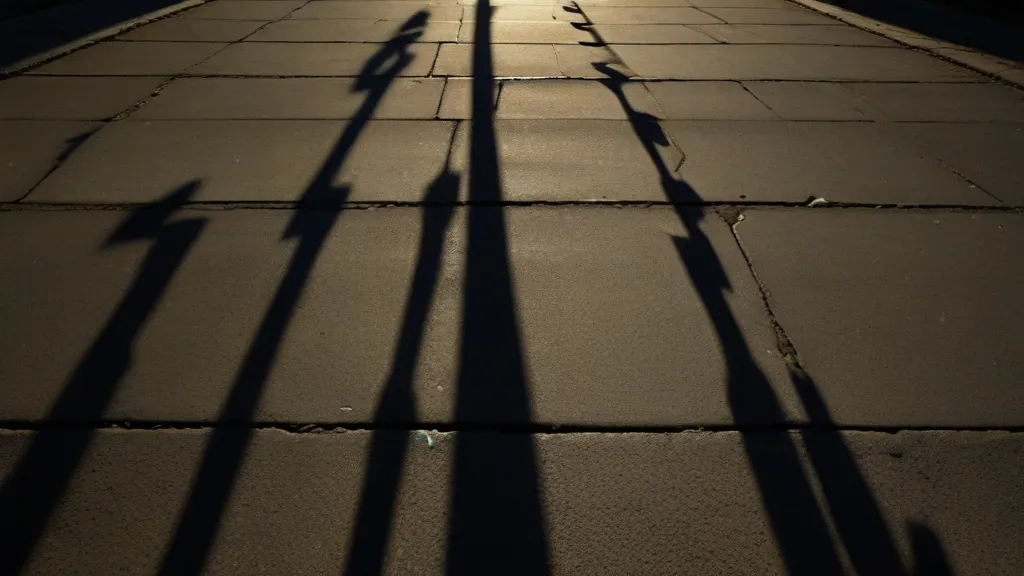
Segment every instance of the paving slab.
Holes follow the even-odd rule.
[[[192,69],[192,73],[206,75],[282,76],[357,76],[372,56],[380,51],[383,45],[378,43],[276,43],[245,42],[231,45],[213,57]],[[412,57],[411,63],[400,71],[399,76],[426,76],[430,71],[437,53],[438,45],[430,43],[409,44],[408,51]]]
[[[124,111],[152,93],[166,78],[99,78],[77,77],[43,77],[21,76],[0,82],[0,119],[95,120],[111,118]]]
[[[501,120],[495,124],[501,165],[501,175],[506,199],[517,201],[558,201],[619,200],[664,201],[665,195],[657,171],[629,123],[622,121],[592,120]],[[453,154],[453,163],[460,168],[468,164],[470,124],[464,122],[457,131]],[[665,165],[673,169],[682,158],[675,148],[668,145],[657,148]]]
[[[785,24],[800,25],[812,25],[810,24],[845,26],[842,22],[812,11],[795,7],[786,9],[744,8],[709,7],[701,9],[729,24],[758,24],[781,25]]]
[[[627,426],[728,424],[733,421],[727,394],[728,371],[713,327],[680,258],[675,237],[686,235],[674,209],[526,207],[506,210],[510,256],[525,375],[536,422]],[[113,420],[138,419],[205,421],[216,417],[297,243],[286,234],[293,213],[282,210],[182,210],[174,218],[207,222],[156,308],[145,312],[147,320],[137,337],[124,344],[132,359],[102,415]],[[417,207],[342,211],[315,264],[265,384],[255,419],[285,422],[370,422],[389,374],[417,256],[423,212]],[[0,213],[0,236],[11,249],[0,255],[0,271],[24,280],[0,286],[0,317],[10,329],[0,334],[3,355],[0,418],[42,419],[133,281],[153,241],[121,243],[107,241],[130,211],[71,211],[26,211]],[[458,209],[444,244],[435,299],[426,321],[422,351],[410,381],[418,418],[433,422],[451,421],[459,350],[467,209]],[[757,424],[802,419],[758,291],[726,223],[710,217],[702,225],[731,288],[726,297],[753,360],[765,374],[764,387],[779,396],[780,411],[744,417]],[[491,422],[495,417],[482,410],[460,412],[461,421]],[[214,175],[202,181],[196,199],[210,198],[204,187],[216,185]],[[508,415],[509,421],[522,422],[523,415]],[[438,173],[425,171],[427,183]],[[421,199],[427,185],[415,190]]]
[[[169,18],[136,28],[116,37],[116,40],[129,41],[166,41],[189,42],[233,42],[238,41],[248,36],[266,23],[262,21],[221,20],[202,20],[186,18]]]
[[[665,119],[715,119],[738,120],[775,120],[779,117],[738,82],[712,82],[648,82],[647,87],[665,112]]]
[[[31,194],[33,200],[41,202],[101,203],[133,203],[153,201],[173,189],[196,179],[205,181],[195,199],[215,201],[297,201],[312,180],[344,128],[345,122],[329,121],[238,120],[234,121],[182,121],[122,122],[110,126],[85,146]],[[334,182],[353,186],[348,200],[417,200],[444,163],[454,123],[427,121],[370,121]]]
[[[724,22],[719,19],[695,8],[689,7],[598,7],[585,8],[584,12],[591,23],[600,25],[605,24],[712,24]]]
[[[438,118],[445,119],[463,120],[472,118],[472,88],[473,78],[447,78],[438,113]],[[499,93],[498,82],[491,91],[496,104]]]
[[[613,434],[503,435],[480,433],[432,433],[432,447],[421,437],[409,432],[383,562],[391,572],[444,575],[448,549],[447,530],[454,517],[449,502],[464,489],[492,495],[525,488],[536,494],[552,574],[622,574],[641,566],[653,573],[764,575],[788,573],[762,502],[791,501],[805,480],[791,465],[809,461],[805,448],[820,436],[761,432],[688,432],[669,434]],[[825,453],[820,461],[848,463],[862,481],[833,488],[839,497],[863,487],[888,530],[882,536],[911,564],[927,563],[922,539],[949,569],[966,576],[1016,573],[1024,563],[1019,545],[1021,438],[1005,432],[848,432],[823,439],[844,447],[852,459],[838,450]],[[324,574],[344,572],[370,458],[373,433],[297,434],[263,429],[255,432],[211,546],[208,569],[215,574],[244,575],[258,572]],[[206,430],[95,432],[91,447],[75,473],[27,569],[31,573],[61,573],[73,568],[92,573],[157,572],[210,435]],[[485,454],[523,455],[505,464],[522,484],[484,474],[468,479],[457,473],[456,459],[478,450]],[[750,467],[745,447],[778,463],[770,475],[791,492],[764,492]],[[28,432],[8,432],[0,436],[0,469],[12,470],[31,439]],[[507,508],[481,495],[479,503],[494,518],[508,514]],[[509,532],[502,541],[523,551],[521,532]],[[790,537],[807,539],[806,526],[795,522]]]
[[[564,75],[557,61],[553,47],[549,45],[527,44],[496,44],[491,47],[493,74],[499,77],[558,77]],[[437,60],[432,73],[438,76],[472,76],[473,44],[442,44],[438,53]]]
[[[404,21],[396,20],[341,19],[323,20],[297,20],[288,19],[272,23],[245,40],[268,42],[386,42],[397,36]],[[458,36],[460,23],[429,20],[417,40],[421,42],[455,42]]]
[[[631,77],[635,75],[632,70],[622,64],[614,52],[603,46],[565,45],[554,45],[554,49],[558,63],[564,75],[575,78],[587,78],[604,79],[608,77],[596,68],[594,64],[603,63],[627,77]]]
[[[499,21],[490,23],[491,44],[575,44],[593,41],[591,34],[585,30],[573,27],[571,23],[555,21],[543,22],[510,22]],[[474,42],[475,22],[464,22],[459,33],[459,42],[470,43]]]
[[[496,118],[520,119],[543,118],[578,119],[603,119],[626,120],[627,116],[616,95],[600,82],[582,80],[507,81],[503,86],[496,113]],[[655,100],[641,83],[627,83],[623,87],[626,98],[635,110],[660,118],[665,117]]]
[[[236,20],[269,21],[282,18],[305,4],[304,0],[295,1],[291,0],[215,0],[183,13],[177,18],[190,19],[213,19]]]
[[[1019,385],[1024,359],[1016,348],[1024,339],[1024,311],[1020,299],[1024,286],[1019,247],[1024,244],[1024,218],[1019,214],[815,210],[808,213],[795,211],[751,212],[736,229],[758,275],[769,292],[772,309],[819,388],[839,425],[950,427],[972,426],[983,427],[1020,426],[1024,419],[1024,392]]]
[[[892,120],[901,121],[991,122],[1024,122],[1024,93],[1010,87],[997,84],[876,84],[863,83],[846,85],[870,105]]]
[[[102,42],[70,54],[33,70],[28,74],[65,75],[138,75],[161,76],[180,74],[224,49],[226,44],[207,42]]]
[[[490,22],[549,22],[553,21],[570,22],[585,22],[584,18],[577,13],[565,10],[561,4],[550,4],[544,6],[532,5],[502,5],[491,7]],[[465,7],[461,18],[463,22],[476,21],[476,7]]]
[[[856,96],[842,86],[834,83],[814,82],[745,82],[744,86],[762,102],[771,108],[777,115],[786,120],[845,121],[867,121],[871,118],[864,111],[865,107]]]
[[[820,197],[833,202],[916,205],[963,205],[984,206],[997,204],[994,199],[972,186],[911,142],[884,126],[860,122],[824,123],[792,122],[670,121],[663,124],[686,157],[679,173],[704,200],[736,201],[801,202]]]
[[[25,195],[57,165],[62,157],[74,148],[77,141],[99,128],[100,124],[87,122],[5,120],[0,123],[0,202],[13,202]]]
[[[693,28],[722,42],[733,44],[801,44],[898,47],[896,43],[884,37],[849,26],[803,24],[799,25],[715,24],[694,26]]]
[[[457,22],[462,20],[463,7],[457,6],[431,6],[418,2],[394,2],[385,0],[375,1],[349,0],[340,1],[330,0],[319,0],[307,4],[290,15],[290,19],[354,19],[405,20],[420,12],[427,12],[429,21],[452,21]]]
[[[689,26],[674,24],[644,25],[637,24],[604,24],[593,26],[604,41],[610,44],[687,44],[718,43],[716,39]]]
[[[1024,154],[1024,124],[947,124],[929,123],[925,124],[902,124],[898,129],[903,133],[910,135],[925,148],[1007,205],[1020,207],[1024,205],[1024,174],[1021,169],[1020,160]]]
[[[958,82],[983,80],[974,73],[919,52],[909,50],[874,47],[749,45],[614,45],[613,49],[637,75],[649,78],[727,80],[812,80]]]
[[[366,99],[366,90],[357,90],[357,78],[290,78],[286,79],[266,78],[257,79],[219,78],[186,78],[177,80],[166,87],[161,94],[129,117],[131,120],[156,119],[351,119]],[[444,79],[401,78],[394,80],[377,106],[373,117],[384,119],[433,119],[437,112],[444,86]]]

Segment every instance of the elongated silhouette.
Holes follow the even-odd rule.
[[[600,81],[615,95],[659,175],[663,189],[688,234],[685,238],[674,237],[677,250],[715,328],[727,365],[728,399],[735,423],[740,427],[745,452],[759,486],[763,502],[788,571],[792,574],[840,574],[844,571],[827,529],[828,523],[816,501],[809,480],[799,462],[797,446],[786,432],[744,432],[749,425],[785,424],[785,414],[765,374],[759,369],[724,295],[731,287],[716,251],[699,226],[704,211],[698,205],[702,198],[684,181],[675,177],[656,149],[670,144],[654,117],[636,110],[627,98],[623,87],[628,78],[607,63],[595,63],[593,67],[605,76]],[[815,429],[801,431],[801,438],[823,492],[833,523],[858,575],[893,575],[905,573],[890,531],[854,457],[833,422],[813,380],[792,357],[787,359],[790,378]],[[915,527],[918,574],[949,575],[950,571],[937,537],[925,528]],[[595,45],[607,45],[590,24],[579,26],[594,35]],[[577,6],[571,10],[582,13]]]
[[[418,257],[389,376],[384,387],[374,420],[377,425],[393,424],[406,425],[416,420],[412,383],[426,325],[438,279],[446,234],[454,211],[453,203],[457,199],[459,180],[457,175],[449,171],[447,165],[428,190],[423,202],[432,205],[423,209],[423,224]],[[368,575],[381,573],[409,441],[409,432],[401,429],[381,429],[373,432],[354,533],[350,544],[345,574]]]
[[[216,427],[208,440],[200,468],[161,569],[162,574],[198,574],[204,567],[231,490],[235,483],[253,433],[250,423],[278,354],[284,334],[301,297],[318,255],[340,214],[340,206],[349,196],[348,186],[334,186],[333,180],[391,83],[413,61],[408,46],[420,36],[429,14],[421,10],[404,23],[397,36],[384,45],[364,66],[356,83],[356,91],[367,92],[363,103],[351,119],[320,170],[301,198],[300,206],[286,229],[285,238],[298,238],[298,245],[245,357],[218,419],[219,423],[229,425]]]
[[[472,70],[472,124],[470,128],[469,203],[467,255],[463,297],[461,347],[455,416],[457,423],[528,423],[532,417],[512,282],[495,131],[493,105],[494,74],[491,47],[491,8],[488,0],[477,1]],[[530,434],[491,434],[480,432],[456,433],[451,506],[446,560],[448,574],[546,574],[549,570],[545,523],[542,513],[535,452]]]
[[[0,574],[16,575],[23,569],[95,435],[92,425],[101,420],[120,383],[131,367],[134,344],[205,225],[205,220],[194,217],[175,219],[178,209],[192,197],[199,188],[199,182],[192,182],[179,188],[160,201],[134,209],[103,246],[110,248],[133,242],[148,241],[152,243],[131,285],[113,313],[77,366],[44,422],[58,426],[44,428],[34,436],[0,491],[0,517],[4,536],[0,541]]]

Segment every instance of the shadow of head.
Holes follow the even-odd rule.
[[[200,180],[194,180],[176,189],[166,196],[154,202],[140,206],[132,211],[128,217],[102,245],[106,247],[135,240],[152,239],[161,233],[166,228],[168,219],[193,197],[200,187]],[[204,219],[193,218],[176,221],[172,224],[200,224]]]
[[[353,91],[362,91],[375,89],[389,82],[411,63],[414,57],[407,48],[421,38],[429,19],[429,12],[425,10],[420,10],[408,18],[399,28],[396,34],[382,46],[380,50],[368,59],[359,73],[356,84]]]

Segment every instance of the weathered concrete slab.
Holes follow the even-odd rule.
[[[1018,214],[922,213],[820,210],[753,212],[736,228],[756,271],[768,289],[773,311],[792,341],[839,424],[891,426],[1020,426],[1024,419],[1024,392],[1019,385],[1024,359],[1017,351],[1024,338],[1024,312],[1019,297],[1024,287],[1019,247],[1024,244],[1024,219]]]
[[[657,171],[629,123],[621,121],[577,120],[506,120],[495,122],[505,197],[510,200],[523,201],[565,200],[570,201],[599,200],[623,200],[664,201],[665,195]],[[463,123],[456,135],[453,160],[460,169],[467,165],[469,151],[469,123]],[[673,170],[681,159],[677,150],[668,145],[659,147],[659,152],[666,166]]]
[[[502,435],[479,433],[431,434],[433,446],[410,432],[401,470],[383,563],[392,571],[444,575],[451,499],[456,489],[496,495],[524,489],[537,492],[552,575],[628,573],[640,566],[655,573],[725,573],[754,576],[788,573],[763,502],[777,507],[799,499],[808,480],[793,467],[801,460],[812,475],[805,445],[843,448],[814,453],[819,463],[854,470],[857,479],[846,485],[827,484],[836,500],[867,494],[866,511],[837,506],[839,517],[852,520],[877,508],[886,533],[878,534],[911,564],[946,563],[955,574],[978,576],[1018,572],[1024,562],[1019,545],[1021,438],[1006,432],[849,432],[834,436],[731,432],[727,433],[613,434]],[[267,430],[255,432],[211,549],[209,572],[241,576],[258,572],[342,573],[349,554],[368,462],[386,462],[386,455],[371,452],[372,433],[298,434]],[[209,431],[103,431],[97,432],[28,568],[30,573],[63,573],[71,567],[95,573],[157,572],[209,437]],[[486,474],[470,479],[457,475],[455,461],[471,449],[526,457],[508,467],[522,474],[499,484]],[[29,442],[30,433],[18,432],[0,436],[0,469],[11,470]],[[789,492],[762,485],[748,463],[750,454],[773,459],[777,465],[764,473]],[[807,539],[809,526],[794,521],[787,538]],[[500,504],[481,497],[478,504],[494,507],[488,518],[502,517]],[[511,546],[522,548],[520,531],[505,534]],[[809,503],[827,511],[827,503],[811,495]],[[825,551],[808,551],[808,560]]]
[[[498,21],[490,24],[491,40],[492,44],[576,44],[583,42],[593,41],[591,34],[584,30],[573,27],[571,23],[558,21],[536,22],[512,22]],[[459,33],[459,42],[470,43],[474,42],[475,22],[464,22]]]
[[[169,41],[192,42],[233,42],[243,39],[265,23],[258,21],[221,20],[202,20],[182,18],[171,18],[162,20],[137,28],[118,36],[115,40],[130,41]]]
[[[1021,159],[1024,155],[1024,126],[1017,124],[930,124],[905,124],[900,126],[900,131],[911,136],[925,148],[1007,205],[1024,207],[1024,173],[1021,169]]]
[[[994,205],[995,200],[970,185],[899,134],[882,126],[866,123],[750,122],[672,122],[665,122],[666,129],[687,157],[679,172],[704,200],[734,200],[802,202],[821,197],[834,202],[917,205]]]
[[[841,22],[818,13],[794,6],[786,9],[781,9],[717,7],[707,7],[701,9],[729,24],[808,25],[828,25],[847,26]]]
[[[745,82],[744,86],[762,102],[768,106],[783,119],[790,120],[868,121],[870,117],[863,112],[864,106],[853,93],[837,84],[820,82]]]
[[[398,34],[405,21],[399,20],[335,19],[327,20],[296,20],[289,19],[269,24],[246,41],[281,42],[387,42]],[[420,42],[453,42],[457,40],[460,23],[429,20],[418,38]]]
[[[737,82],[713,82],[648,82],[647,87],[665,112],[665,119],[716,119],[739,120],[775,120],[779,117]]]
[[[593,27],[608,44],[690,44],[717,43],[717,40],[708,35],[688,26],[668,24],[658,25],[623,24],[602,24]]]
[[[535,5],[500,5],[491,7],[490,16],[490,22],[549,22],[553,21],[570,22],[585,22],[584,18],[577,13],[565,10],[561,4],[550,4],[541,6]],[[465,7],[461,18],[463,22],[476,21],[476,7]]]
[[[863,97],[866,102],[883,113],[888,118],[899,121],[996,122],[1024,122],[1024,94],[1012,88],[996,84],[848,84],[849,88]]]
[[[493,75],[500,77],[558,77],[563,75],[552,45],[522,44],[496,44],[490,48],[493,61]],[[438,76],[472,76],[473,44],[442,44],[438,53],[437,60],[432,73]]]
[[[496,111],[497,118],[520,119],[540,118],[599,119],[627,120],[627,116],[616,95],[605,86],[595,81],[577,80],[543,80],[537,81],[505,82]],[[641,83],[626,83],[623,88],[627,99],[635,110],[660,118],[664,115],[655,100]]]
[[[574,78],[593,78],[602,79],[607,77],[604,73],[595,68],[595,64],[602,63],[628,77],[634,76],[633,71],[620,63],[616,55],[606,47],[602,46],[568,45],[554,45],[554,49],[558,63],[564,75]]]
[[[366,90],[356,90],[357,78],[290,78],[286,79],[186,78],[176,80],[145,106],[130,116],[131,120],[146,119],[338,119],[351,118],[366,100]],[[385,119],[432,119],[437,114],[445,79],[400,78],[393,81],[375,110],[374,117]]]
[[[883,37],[849,26],[825,25],[788,25],[712,24],[708,25],[693,26],[695,29],[721,41],[732,44],[812,44],[829,45],[897,47],[896,43]]]
[[[319,170],[346,123],[333,121],[237,121],[184,121],[124,122],[109,126],[83,147],[31,195],[34,202],[104,203],[149,202],[186,183],[197,179],[205,182],[195,199],[226,201],[296,201]],[[453,122],[370,121],[334,182],[353,186],[349,200],[416,200],[443,163],[449,146]]]
[[[470,119],[472,115],[472,88],[473,78],[447,78],[438,113],[438,118],[459,120]],[[491,92],[496,105],[499,92],[497,82]]]
[[[103,42],[70,54],[33,70],[28,74],[69,75],[139,75],[162,76],[179,74],[212,56],[224,48],[225,44],[217,43],[167,42]]]
[[[59,159],[70,151],[79,139],[99,128],[100,124],[84,122],[28,121],[6,120],[0,122],[0,158],[4,158],[0,165],[0,201],[9,202],[17,200],[26,194],[59,163]]]
[[[42,77],[22,76],[0,82],[0,119],[44,119],[97,120],[110,118],[124,111],[152,93],[165,79],[161,78],[124,78]]]
[[[395,2],[384,0],[363,1],[359,0],[322,0],[310,2],[290,15],[291,19],[352,19],[405,20],[422,11],[428,12],[429,21],[452,21],[457,22],[462,19],[462,6],[431,6],[418,2]]]
[[[369,59],[381,49],[382,44],[366,43],[275,43],[244,42],[229,46],[221,52],[193,69],[192,73],[208,75],[289,76],[357,76]],[[400,71],[400,76],[425,76],[430,72],[439,45],[428,43],[409,44],[408,50],[412,56],[412,62]]]
[[[691,7],[591,7],[583,9],[586,15],[593,24],[715,24],[723,21],[704,12]]]
[[[290,13],[306,3],[302,0],[215,0],[184,13],[178,18],[201,19],[211,19],[269,21],[285,17]]]
[[[673,208],[648,209],[535,207],[507,209],[510,259],[525,375],[536,422],[628,426],[731,423],[726,365],[712,324],[681,261],[674,236],[687,235]],[[422,210],[417,207],[342,211],[304,287],[301,303],[291,316],[275,362],[263,387],[256,419],[292,422],[366,422],[372,419],[392,366],[420,242]],[[215,418],[297,244],[294,236],[285,236],[294,213],[281,210],[184,210],[176,218],[205,220],[206,226],[137,338],[125,343],[132,360],[103,415],[111,419],[204,420]],[[0,316],[7,328],[0,337],[4,357],[0,412],[3,418],[41,419],[129,287],[152,241],[103,244],[129,213],[124,211],[20,212],[1,213],[0,236],[14,249],[0,255],[0,270],[24,280],[0,286]],[[467,209],[459,209],[445,241],[435,300],[424,327],[423,349],[410,382],[418,418],[433,422],[451,421],[458,366]],[[752,356],[781,400],[781,408],[745,417],[760,423],[802,419],[757,289],[726,223],[710,217],[702,225],[731,288],[726,297]],[[488,422],[488,413],[463,412],[459,418]]]
[[[668,79],[759,80],[938,81],[977,81],[982,79],[971,72],[927,55],[912,50],[866,47],[822,46],[734,45],[689,45],[667,46],[615,45],[614,49],[637,74],[644,77]]]

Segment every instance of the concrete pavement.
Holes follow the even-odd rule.
[[[493,574],[1015,574],[1024,569],[1023,369],[1024,93],[975,72],[782,0],[494,0],[490,7],[467,0],[215,0],[0,80],[0,523],[0,573],[167,574]]]

